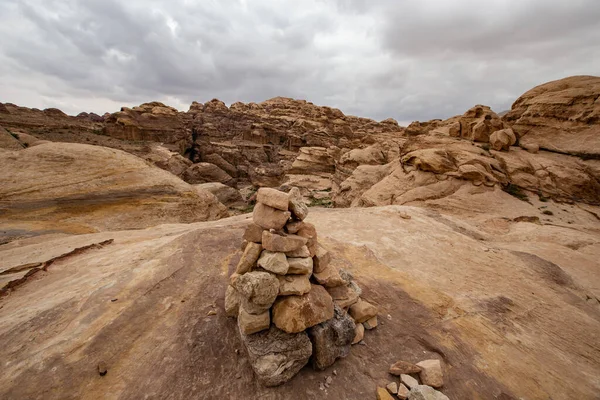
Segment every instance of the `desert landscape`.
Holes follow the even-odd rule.
[[[112,113],[68,115],[57,109],[35,109],[0,102],[0,399],[282,399],[599,399],[600,385],[600,76],[572,76],[532,88],[514,101],[511,109],[501,115],[484,105],[476,105],[456,117],[411,123],[405,128],[391,118],[379,122],[301,100],[279,97],[258,103],[193,102],[185,113],[157,101]],[[251,339],[278,329],[309,336],[307,354],[285,352],[268,340]],[[424,360],[440,361],[442,379],[428,393]],[[345,321],[345,337],[319,338],[315,326],[325,329],[339,319]],[[273,295],[259,303],[252,278],[275,284]],[[234,305],[231,295],[242,296]]]

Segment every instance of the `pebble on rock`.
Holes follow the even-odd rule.
[[[407,400],[410,392],[408,388],[403,384],[400,384],[398,388],[398,390],[397,395],[400,400]]]
[[[377,390],[377,400],[393,400],[395,399],[391,396],[386,388],[378,387]]]
[[[402,374],[409,374],[418,373],[422,370],[420,366],[407,362],[400,360],[390,366],[389,373],[396,376],[400,376]]]
[[[419,385],[418,381],[416,379],[409,375],[405,374],[401,374],[400,376],[401,382],[402,383],[408,387],[410,389]]]
[[[397,394],[398,392],[398,384],[395,382],[390,382],[386,387],[387,390],[392,394]]]
[[[371,318],[363,323],[365,329],[370,330],[371,330],[377,327],[378,325],[377,316],[375,316]]]

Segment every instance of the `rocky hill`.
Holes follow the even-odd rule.
[[[102,116],[83,114],[72,118],[56,110],[34,110],[0,103],[0,279],[0,398],[123,398],[247,398],[251,399],[376,398],[376,390],[399,378],[387,373],[395,361],[439,360],[443,368],[443,393],[451,399],[596,399],[600,389],[600,263],[600,186],[599,131],[600,78],[583,76],[547,83],[525,93],[502,118],[482,104],[450,119],[415,122],[405,129],[390,120],[380,122],[348,116],[335,109],[281,97],[258,104],[195,103],[184,113],[157,102]],[[320,372],[307,367],[285,385],[266,389],[255,380],[251,358],[245,352],[234,321],[226,317],[225,290],[243,253],[240,240],[251,221],[248,214],[230,217],[225,205],[249,212],[255,188],[269,185],[287,192],[296,186],[308,204],[314,206],[306,220],[318,233],[318,241],[331,256],[333,268],[353,276],[365,299],[379,308],[378,325],[333,366]]]

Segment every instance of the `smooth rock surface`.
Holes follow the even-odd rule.
[[[366,321],[376,316],[378,311],[377,307],[362,299],[359,299],[356,303],[350,306],[349,313],[357,323],[361,323]]]
[[[309,257],[305,258],[288,258],[287,260],[289,264],[288,274],[311,275],[313,272],[313,259]]]
[[[239,328],[241,333],[248,335],[256,333],[269,328],[270,324],[270,315],[268,310],[260,314],[251,314],[246,311],[243,306],[239,308],[238,323]]]
[[[230,285],[228,285],[226,291],[224,303],[225,310],[227,317],[237,317],[239,313],[240,303],[241,305],[242,298],[238,292]]]

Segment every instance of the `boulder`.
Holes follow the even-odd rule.
[[[183,174],[183,180],[191,184],[196,184],[214,182],[219,182],[229,186],[235,186],[235,179],[220,168],[214,164],[201,162],[191,165]]]
[[[328,293],[333,297],[334,303],[342,308],[346,309],[357,302],[360,294],[358,292],[355,288],[357,285],[354,283],[350,283],[350,284],[327,288]]]
[[[242,299],[239,293],[230,285],[228,285],[226,291],[224,303],[225,312],[228,317],[237,317]]]
[[[273,304],[279,292],[279,281],[275,276],[269,273],[260,271],[253,271],[241,275],[234,281],[233,286],[243,297],[242,305],[247,312],[255,314],[259,314],[269,309]]]
[[[325,321],[333,317],[334,313],[334,307],[332,298],[323,287],[318,285],[311,285],[311,289],[307,294],[300,296],[287,296],[278,298],[272,308],[273,322],[278,328],[290,333],[294,333],[303,331],[310,327]]]
[[[404,374],[411,374],[418,373],[422,370],[420,366],[407,362],[399,360],[390,367],[389,372],[391,374],[397,376]]]
[[[355,328],[354,337],[351,344],[356,344],[363,340],[365,331],[363,324],[359,323],[355,323]]]
[[[491,134],[489,141],[491,146],[494,150],[501,151],[501,150],[508,151],[510,146],[514,145],[516,142],[516,136],[511,128],[505,128],[507,129],[498,130]]]
[[[254,208],[253,213],[253,220],[255,224],[265,229],[270,229],[281,230],[286,224],[291,215],[289,211],[282,211],[263,204],[261,203],[257,203]]]
[[[288,274],[311,275],[313,272],[313,259],[309,257],[305,258],[288,258],[289,267]]]
[[[362,299],[359,299],[356,303],[350,306],[349,313],[357,323],[361,323],[366,321],[376,316],[378,311],[377,307],[373,305]]]
[[[307,246],[302,246],[302,247],[296,250],[289,252],[285,253],[287,257],[294,258],[310,258],[310,252]]]
[[[257,196],[257,202],[262,203],[270,207],[283,211],[288,211],[288,194],[272,188],[262,187],[258,189]]]
[[[244,274],[252,269],[252,268],[256,263],[260,256],[262,251],[262,247],[260,243],[248,242],[238,264],[235,272],[238,274]]]
[[[436,388],[442,387],[444,383],[442,369],[440,360],[434,359],[422,361],[416,364],[422,369],[419,374],[422,384],[430,386]]]
[[[260,255],[260,257],[257,262],[258,266],[268,271],[276,274],[283,275],[287,274],[289,266],[286,256],[284,253],[268,251],[269,250],[264,250]]]
[[[244,202],[240,191],[232,187],[219,182],[210,182],[208,183],[197,184],[193,186],[198,188],[209,192],[215,195],[220,202],[228,206]]]
[[[243,239],[249,242],[260,243],[262,243],[262,234],[265,229],[260,226],[253,223],[250,223],[246,229],[243,236]]]
[[[429,386],[423,385],[419,385],[411,388],[410,392],[408,396],[408,400],[449,400],[449,398],[441,392],[438,391]]]
[[[302,221],[307,217],[308,213],[308,207],[305,203],[299,189],[297,187],[293,187],[290,191],[288,196],[289,198],[289,202],[288,207],[291,212],[293,217],[298,220]]]
[[[600,156],[600,138],[599,131],[600,109],[598,99],[600,92],[600,76],[573,76],[567,78],[542,84],[526,92],[515,101],[509,113],[504,116],[504,120],[511,126],[518,138],[520,146],[534,144],[544,150],[574,155],[585,155],[595,157]]]
[[[310,281],[308,275],[283,275],[285,276],[278,275],[279,283],[279,296],[296,295],[302,295],[307,293],[311,290],[311,286]]]
[[[291,252],[299,249],[307,244],[307,239],[303,237],[296,235],[288,235],[284,236],[276,234],[268,231],[264,231],[262,238],[262,246],[267,250],[275,252]]]
[[[269,329],[250,335],[246,335],[242,333],[242,341],[247,351],[252,368],[258,381],[264,386],[271,387],[280,385],[288,381],[294,376],[307,364],[312,353],[312,345],[308,336],[305,332],[296,333],[292,334],[284,332],[272,325]]]
[[[336,359],[345,357],[349,354],[351,344],[355,336],[355,324],[351,317],[340,307],[334,305],[334,315],[331,319],[309,328],[307,332],[313,344],[312,364],[315,369],[322,370],[333,364]]]
[[[270,315],[268,310],[262,313],[258,314],[251,314],[244,310],[243,306],[239,308],[238,323],[239,328],[241,333],[248,335],[267,329],[269,329],[270,323]]]
[[[328,288],[336,287],[338,286],[345,285],[347,282],[343,280],[339,273],[337,268],[330,264],[329,266],[320,272],[319,273],[313,272],[313,276],[318,283]]]

